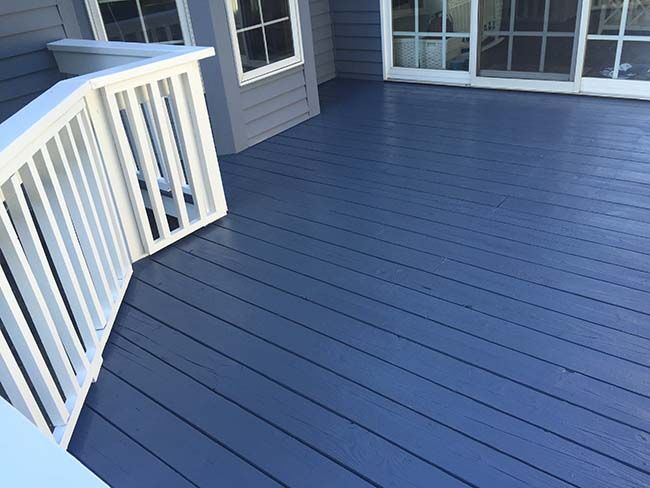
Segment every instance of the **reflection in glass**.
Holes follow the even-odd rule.
[[[418,63],[416,59],[416,44],[415,37],[395,37],[393,41],[393,64],[395,67],[418,68]]]
[[[647,0],[630,0],[629,8],[625,32],[626,35],[642,36],[646,36],[650,35],[650,2]]]
[[[238,41],[242,65],[243,71],[246,72],[260,67],[266,65],[266,55],[264,43],[264,38],[262,28],[258,28],[245,31],[238,34]]]
[[[265,27],[268,52],[269,58],[269,62],[273,62],[288,58],[294,55],[294,51],[292,39],[291,25],[290,20],[286,20],[268,25]]]
[[[439,33],[443,31],[443,0],[419,0],[419,7],[418,11],[419,15],[419,27],[421,32],[435,32]],[[448,21],[447,29],[449,29],[449,16]]]
[[[613,78],[616,55],[617,41],[595,40],[588,40],[584,64],[583,76],[587,77],[606,78]]]
[[[426,69],[444,69],[443,52],[444,47],[442,38],[422,38],[419,42],[419,67]]]
[[[179,41],[183,40],[177,8],[175,0],[140,0],[141,8],[147,32],[148,42],[158,42]]]
[[[175,0],[100,0],[99,5],[108,40],[134,42],[160,42],[183,43],[183,38]],[[146,30],[142,30],[144,25]]]
[[[265,23],[275,20],[290,17],[288,0],[262,0],[262,12]]]
[[[517,0],[515,3],[515,23],[514,30],[519,31],[530,31],[539,32],[543,30],[544,22],[545,0]]]
[[[553,32],[560,32],[573,33],[576,29],[579,0],[550,0],[549,8],[548,27],[548,31]]]
[[[616,0],[592,0],[592,4],[591,9],[589,25],[589,34],[610,35],[617,35],[619,31],[622,14],[622,8],[623,2]]]
[[[480,64],[480,70],[501,71],[505,71],[509,69],[508,64],[508,57],[510,37],[497,35],[492,36],[485,33],[481,43]]]
[[[460,71],[469,71],[469,38],[464,38],[452,37],[447,39],[446,60],[446,69]]]
[[[231,0],[235,21],[236,28],[239,29],[256,25],[261,24],[261,18],[258,0]]]
[[[139,12],[136,0],[129,1],[100,1],[99,5],[108,40],[115,41],[142,42],[146,42],[139,16]]]
[[[618,79],[646,80],[650,80],[650,42],[644,42],[624,41],[621,58],[621,64],[619,68]]]
[[[393,30],[398,32],[402,31],[407,32],[411,32],[415,31],[415,0],[392,0],[392,8]]]

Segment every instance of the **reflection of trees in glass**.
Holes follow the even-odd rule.
[[[136,42],[150,42],[183,43],[183,37],[175,0],[100,0],[99,5],[108,40]]]

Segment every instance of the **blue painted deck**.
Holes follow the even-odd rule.
[[[114,487],[390,486],[395,487],[648,487],[650,478],[650,105],[643,102],[336,80],[321,87],[322,115],[236,156],[220,158],[231,211],[228,217],[137,265],[135,275],[107,349],[102,375],[91,391],[69,450]]]

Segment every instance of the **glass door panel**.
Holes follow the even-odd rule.
[[[432,70],[446,70],[469,71],[469,50],[471,0],[392,0],[391,5],[393,56],[393,67]]]
[[[650,80],[650,0],[593,0],[590,13],[587,52],[583,74],[584,77],[645,81]]]
[[[580,0],[479,0],[479,30],[478,75],[483,76],[569,81],[573,79],[577,44],[578,18],[580,6]]]

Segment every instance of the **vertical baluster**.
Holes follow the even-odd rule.
[[[31,318],[55,374],[64,393],[67,398],[75,397],[79,389],[75,374],[69,361],[40,287],[17,235],[4,205],[0,205],[0,240],[3,244],[2,251],[13,278]]]
[[[110,296],[109,304],[113,302],[113,298],[117,292],[118,288],[118,278],[110,256],[105,230],[110,224],[108,220],[100,221],[97,208],[100,207],[95,202],[101,198],[101,194],[91,193],[91,188],[89,184],[85,169],[78,150],[69,123],[63,127],[61,140],[63,143],[66,153],[71,149],[72,155],[68,154],[69,162],[68,166],[71,171],[70,178],[76,185],[79,190],[79,195],[82,204],[85,211],[90,230],[96,239],[98,259],[108,282],[111,295]]]
[[[153,81],[147,85],[148,93],[152,108],[154,122],[156,131],[160,136],[163,159],[168,177],[168,181],[174,198],[177,209],[177,214],[181,228],[188,226],[189,222],[182,184],[182,171],[181,164],[176,145],[171,139],[172,131],[168,118],[167,111],[163,105],[163,101],[157,81]]]
[[[104,321],[108,316],[112,299],[112,294],[102,259],[96,242],[97,230],[92,228],[83,205],[78,188],[78,183],[75,179],[65,152],[60,135],[56,133],[52,139],[56,150],[51,152],[45,148],[49,155],[50,162],[45,162],[45,171],[53,185],[61,186],[66,211],[72,222],[94,285],[95,291],[104,315]]]
[[[91,308],[87,302],[89,298],[88,288],[90,281],[78,260],[78,255],[73,248],[72,253],[68,248],[72,248],[73,244],[67,242],[74,239],[74,234],[68,234],[64,237],[59,227],[58,214],[53,210],[52,205],[56,205],[56,198],[50,198],[45,189],[33,162],[30,162],[19,172],[30,200],[35,215],[60,280],[65,291],[66,297],[75,317],[75,321],[85,345],[86,351],[93,353],[97,345],[97,335],[95,329],[95,320],[96,314],[91,314]]]
[[[46,420],[40,410],[36,401],[10,348],[3,335],[0,332],[0,383],[5,391],[11,404],[30,420],[45,434],[51,437],[51,433]]]
[[[199,72],[199,67],[198,63],[194,63],[187,73],[190,103],[193,109],[192,111],[196,119],[196,129],[199,141],[199,149],[202,154],[201,160],[203,165],[203,169],[206,175],[205,181],[207,182],[208,192],[210,195],[210,207],[212,212],[221,212],[225,213],[227,207],[218,162],[215,144],[212,136],[209,116],[203,91],[203,86]]]
[[[67,206],[65,197],[46,145],[40,149],[41,163],[35,166],[41,168],[41,180],[47,192],[47,196],[51,199],[55,218],[60,222],[65,232],[65,242],[68,248],[69,254],[73,260],[77,277],[81,282],[81,287],[84,293],[91,312],[96,320],[95,327],[99,329],[103,328],[106,317],[106,313],[98,296],[96,287],[93,282],[86,258],[83,253],[77,233],[71,218],[71,213]],[[81,229],[79,235],[84,233]]]
[[[154,250],[153,238],[148,219],[137,175],[138,170],[134,156],[131,151],[126,132],[121,119],[116,94],[109,92],[104,89],[104,98],[107,105],[114,137],[121,161],[124,176],[128,189],[133,211],[135,216],[142,241],[146,250],[150,253]]]
[[[169,78],[170,98],[173,110],[176,116],[177,130],[183,158],[186,164],[186,170],[188,174],[195,209],[200,220],[202,220],[206,217],[208,210],[206,199],[206,191],[204,185],[208,182],[202,178],[200,165],[199,152],[197,146],[197,141],[195,137],[195,125],[192,118],[192,114],[189,107],[181,75],[175,75]]]
[[[115,266],[119,271],[120,278],[124,276],[131,267],[131,261],[128,255],[125,241],[112,200],[109,194],[110,188],[107,181],[101,156],[95,140],[90,121],[84,109],[73,122],[73,127],[76,122],[79,136],[83,142],[80,146],[88,162],[89,172],[91,176],[90,181],[93,193],[99,195],[103,214],[101,218],[110,223],[108,229],[111,255]]]
[[[88,360],[73,325],[53,274],[35,224],[33,220],[18,177],[14,175],[6,185],[4,189],[7,204],[14,226],[23,248],[28,261],[34,270],[34,274],[37,279],[39,288],[42,292],[71,362],[78,374],[88,370]]]
[[[65,425],[69,414],[64,404],[61,396],[39,349],[7,278],[4,272],[0,267],[0,318],[6,329],[13,345],[28,375],[51,422],[55,426]]]
[[[170,231],[156,175],[156,165],[153,155],[153,150],[151,143],[145,124],[143,114],[134,89],[130,88],[125,91],[126,110],[135,135],[134,145],[137,152],[145,182],[149,199],[160,236],[162,240],[166,239],[169,235]]]

